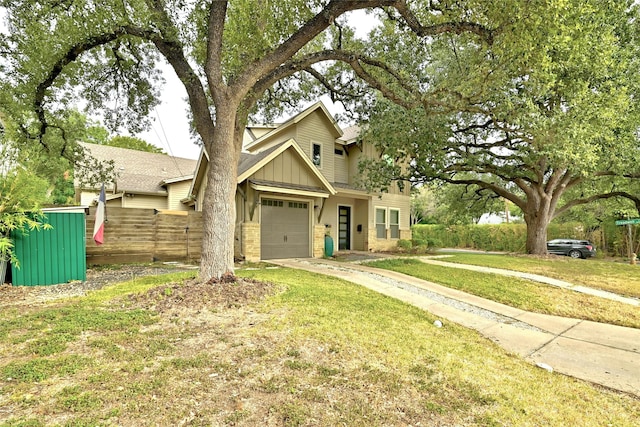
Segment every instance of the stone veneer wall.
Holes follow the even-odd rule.
[[[313,232],[313,258],[320,258],[324,256],[324,242],[325,228],[324,224],[314,225]]]
[[[242,226],[242,238],[245,260],[251,262],[256,262],[260,261],[260,248],[261,244],[260,235],[260,224],[255,222],[245,222]]]
[[[376,228],[370,228],[368,232],[368,246],[366,249],[370,251],[380,251],[393,250],[397,248],[398,239],[378,239],[376,236]],[[400,239],[404,239],[409,240],[412,238],[412,233],[410,229],[406,230],[400,230]],[[387,238],[389,235],[390,230],[387,229]]]

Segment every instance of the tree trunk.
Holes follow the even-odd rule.
[[[547,249],[546,245],[547,237],[547,228],[551,218],[547,207],[543,206],[539,206],[538,209],[533,209],[533,211],[524,215],[525,220],[527,227],[526,250],[528,254],[544,255],[547,254]]]
[[[200,265],[200,279],[206,281],[215,278],[219,278],[226,274],[234,274],[234,237],[236,215],[235,196],[237,184],[237,171],[239,151],[236,147],[235,122],[235,108],[228,106],[217,109],[215,134],[212,141],[205,142],[205,147],[209,155],[209,166],[206,187],[202,202],[203,220],[203,234],[202,251]]]

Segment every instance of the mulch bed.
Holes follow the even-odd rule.
[[[196,280],[187,280],[182,283],[173,283],[154,288],[142,294],[133,294],[126,297],[127,301],[135,307],[154,310],[160,313],[164,313],[179,309],[188,309],[198,311],[206,309],[210,310],[242,307],[260,300],[265,296],[273,292],[275,285],[250,279],[236,278],[232,281],[228,279],[212,283],[203,283]]]

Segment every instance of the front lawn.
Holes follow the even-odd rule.
[[[83,298],[27,307],[17,303],[0,314],[0,426],[189,425],[369,426],[444,425],[474,426],[527,425],[634,426],[640,418],[640,400],[532,366],[468,329],[446,323],[443,328],[436,328],[431,314],[340,279],[290,269],[258,269],[237,272],[247,280],[229,284],[203,285],[174,276],[169,280],[161,277],[115,286]],[[137,294],[126,297],[133,285]]]

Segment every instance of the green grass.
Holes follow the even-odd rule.
[[[289,269],[240,270],[237,274],[277,284],[274,293],[259,304],[226,308],[190,310],[180,306],[174,311],[159,313],[129,307],[120,296],[132,291],[131,286],[116,286],[95,295],[22,311],[5,311],[2,320],[11,324],[0,337],[0,427],[59,425],[275,425],[372,426],[395,425],[532,425],[634,426],[640,417],[640,400],[534,367],[470,330],[448,323],[442,328],[433,327],[433,315],[340,279]],[[52,330],[62,330],[64,346],[44,354],[28,353],[31,343],[54,335]],[[136,284],[135,289],[162,285],[167,277]]]
[[[512,270],[538,274],[593,288],[600,289],[626,296],[640,298],[640,265],[632,265],[625,263],[594,259],[583,260],[566,257],[555,257],[551,259],[542,259],[524,256],[495,255],[481,254],[456,254],[441,259],[442,261],[508,269]]]
[[[533,281],[500,275],[429,264],[425,263],[413,258],[404,258],[400,259],[386,260],[372,262],[367,265],[399,272],[498,302],[528,311],[607,323],[636,328],[640,328],[640,311],[638,307],[547,285]],[[520,258],[512,259],[511,266],[516,265]]]

